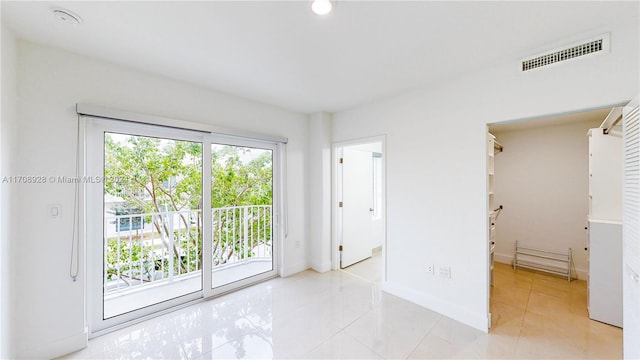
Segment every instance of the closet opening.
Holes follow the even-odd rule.
[[[487,184],[488,188],[489,292],[490,331],[520,331],[520,336],[543,329],[546,336],[579,338],[588,341],[595,331],[607,337],[607,341],[622,341],[622,248],[621,224],[622,202],[622,140],[621,121],[604,120],[618,115],[618,107],[612,107],[525,120],[488,124]]]

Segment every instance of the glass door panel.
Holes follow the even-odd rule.
[[[274,218],[274,193],[273,188],[274,148],[239,145],[211,144],[211,221],[212,225],[211,242],[211,257],[212,267],[211,288],[223,291],[234,286],[241,286],[247,282],[256,281],[260,278],[275,275],[273,230]]]
[[[107,319],[202,290],[202,178],[203,170],[202,143],[198,142],[111,132],[104,132],[104,159],[103,220],[103,319]]]

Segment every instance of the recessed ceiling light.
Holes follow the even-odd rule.
[[[74,25],[80,24],[82,20],[79,16],[68,10],[60,8],[53,8],[52,11],[55,17],[59,20],[67,24]]]
[[[312,3],[311,7],[313,12],[317,15],[326,15],[330,13],[332,9],[332,4],[330,0],[314,0]]]

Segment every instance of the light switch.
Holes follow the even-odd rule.
[[[49,216],[53,218],[57,218],[60,214],[60,205],[49,205],[48,208],[48,212]]]

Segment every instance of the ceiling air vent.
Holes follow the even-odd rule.
[[[571,45],[565,46],[563,48],[554,50],[526,58],[521,62],[521,71],[527,71],[553,64],[575,59],[588,55],[601,53],[605,53],[609,51],[609,34],[607,33],[589,39],[580,41]]]

